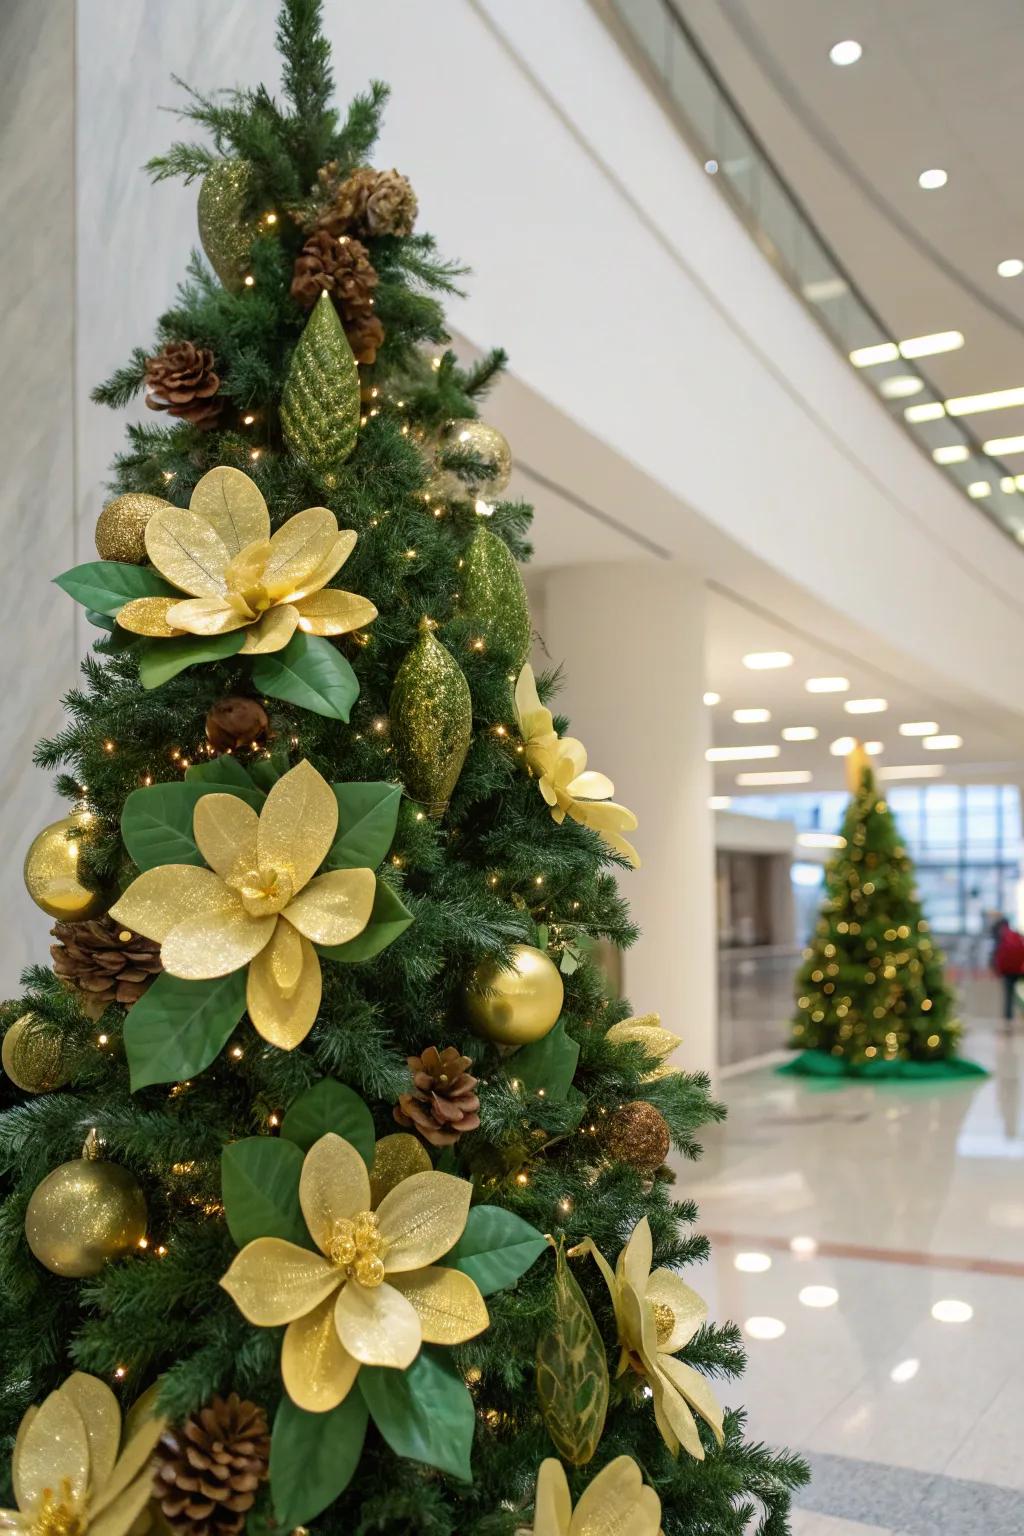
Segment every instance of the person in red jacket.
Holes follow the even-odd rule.
[[[1024,976],[1024,936],[1014,928],[1006,917],[1001,915],[992,926],[993,949],[991,961],[992,969],[1002,978],[1004,987],[1004,1019],[1009,1025],[1013,1021],[1015,1009],[1015,990],[1017,982]]]

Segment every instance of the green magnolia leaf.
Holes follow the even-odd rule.
[[[130,1071],[132,1092],[154,1083],[181,1082],[199,1074],[216,1058],[244,1013],[246,1005],[246,971],[244,967],[225,977],[200,981],[185,981],[162,972],[129,1012],[124,1027],[124,1044]]]
[[[569,1268],[562,1245],[557,1249],[554,1288],[555,1318],[551,1328],[538,1342],[536,1384],[542,1415],[560,1457],[574,1466],[583,1466],[593,1458],[603,1433],[609,1398],[609,1374],[605,1347],[588,1302]]]
[[[262,756],[249,765],[250,776],[260,789],[268,792],[282,775],[289,770],[290,765],[289,748],[284,742],[278,742],[271,748],[270,757]]]
[[[297,631],[284,649],[271,655],[259,655],[253,663],[252,680],[255,688],[263,694],[289,702],[311,712],[348,722],[351,708],[359,694],[359,684],[349,662],[327,639]]]
[[[187,635],[169,639],[156,639],[149,641],[141,651],[139,659],[139,675],[143,688],[150,690],[157,688],[190,666],[202,663],[225,659],[239,652],[244,642],[244,630],[237,630],[226,634],[208,637]]]
[[[260,1237],[277,1237],[308,1248],[312,1246],[302,1215],[299,1200],[299,1183],[304,1157],[302,1150],[289,1140],[262,1136],[248,1138],[226,1145],[221,1160],[222,1191],[228,1228],[239,1249]]]
[[[540,1040],[519,1050],[508,1064],[508,1074],[517,1078],[528,1093],[537,1093],[541,1088],[549,1102],[564,1102],[572,1083],[580,1052],[580,1045],[568,1035],[563,1020],[559,1020],[553,1029]]]
[[[359,369],[330,296],[325,291],[318,300],[291,357],[280,404],[280,419],[285,438],[294,455],[304,462],[319,485],[331,489],[339,484],[339,471],[350,456],[357,442],[361,411]]]
[[[548,1246],[545,1236],[515,1214],[499,1207],[482,1205],[471,1209],[462,1237],[444,1260],[444,1264],[469,1275],[485,1297],[507,1287],[525,1274]]]
[[[376,870],[392,845],[403,793],[400,786],[381,782],[333,784],[339,810],[338,833],[325,861],[324,869],[337,869],[364,867]]]
[[[396,1455],[427,1464],[466,1482],[472,1482],[471,1454],[475,1422],[474,1402],[464,1381],[434,1352],[424,1347],[408,1370],[363,1366],[356,1381],[377,1428]]]
[[[321,1080],[294,1101],[283,1118],[280,1133],[306,1152],[323,1135],[332,1132],[342,1137],[356,1147],[369,1168],[373,1159],[375,1143],[374,1121],[370,1110],[355,1091],[333,1079],[327,1078]]]
[[[249,772],[233,755],[225,754],[206,762],[194,763],[187,769],[184,778],[185,783],[201,783],[212,789],[224,790],[232,786],[250,790],[254,789],[254,782]]]
[[[56,584],[77,602],[100,615],[114,618],[121,608],[134,599],[151,596],[172,596],[180,598],[182,594],[170,585],[151,568],[114,561],[94,561],[73,568],[54,579]]]
[[[163,783],[131,791],[123,807],[121,825],[122,837],[128,853],[141,871],[167,864],[203,865],[204,861],[193,836],[193,816],[197,800],[212,792],[230,793],[244,800],[258,811],[264,802],[264,795],[254,787],[225,781],[218,783],[187,781]]]
[[[352,1389],[342,1403],[326,1413],[310,1413],[295,1406],[285,1394],[274,1420],[269,1464],[271,1495],[279,1531],[293,1530],[315,1518],[348,1487],[361,1458],[368,1417],[367,1407],[359,1392]]]
[[[392,889],[378,879],[373,907],[368,925],[360,935],[344,944],[333,946],[316,946],[319,954],[325,958],[345,963],[355,963],[373,958],[400,936],[413,920],[413,916]]]
[[[86,609],[86,617],[91,624],[112,634],[115,629],[115,621],[111,618],[92,609]]]

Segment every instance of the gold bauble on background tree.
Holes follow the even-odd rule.
[[[81,843],[93,834],[93,818],[89,812],[73,812],[43,829],[29,846],[24,863],[24,881],[29,894],[36,905],[53,918],[78,921],[98,915],[106,908],[103,895],[82,883],[78,871]]]
[[[453,657],[432,632],[432,622],[424,618],[420,625],[420,637],[403,660],[394,681],[389,708],[392,736],[406,790],[412,799],[422,802],[431,815],[441,815],[446,808],[465,761],[472,734],[472,703],[468,683]]]
[[[237,157],[219,162],[203,178],[197,202],[197,216],[200,239],[207,258],[224,287],[233,293],[242,288],[249,265],[251,246],[261,230],[260,216],[244,214],[252,193],[253,169],[249,162]]]
[[[42,1180],[31,1196],[25,1214],[25,1235],[32,1253],[51,1273],[80,1279],[98,1274],[106,1264],[137,1249],[146,1235],[148,1216],[144,1195],[134,1176],[122,1166],[102,1160],[99,1137],[91,1130],[79,1158],[55,1168]]]
[[[163,499],[144,493],[128,492],[105,504],[98,518],[95,533],[96,548],[101,559],[141,565],[146,559],[145,529],[152,514],[167,504]]]
[[[35,1094],[48,1092],[64,1085],[68,1080],[60,1043],[53,1035],[32,1027],[35,1021],[33,1013],[25,1013],[11,1024],[5,1033],[0,1051],[3,1069],[12,1082],[23,1091]]]
[[[508,968],[503,968],[498,959],[487,959],[476,967],[466,989],[466,1004],[471,1026],[476,1034],[497,1044],[520,1046],[530,1044],[545,1037],[559,1020],[565,989],[558,968],[546,953],[532,945],[520,944],[513,948]]]
[[[501,432],[484,422],[473,419],[461,419],[454,422],[445,430],[440,443],[440,451],[471,455],[482,462],[483,468],[479,474],[457,474],[452,470],[448,475],[448,493],[454,500],[468,500],[497,497],[505,490],[511,477],[512,459],[510,446]]]

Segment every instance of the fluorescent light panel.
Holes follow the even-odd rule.
[[[973,499],[982,499],[990,495],[992,490],[990,482],[982,480],[969,483],[967,489],[968,495]]]
[[[850,38],[836,43],[829,49],[829,57],[832,63],[839,67],[847,67],[859,61],[863,53],[862,45],[857,41]]]
[[[987,411],[1015,407],[1024,404],[1024,386],[957,397],[953,397],[945,401],[945,410],[951,416],[957,417],[980,413]]]
[[[843,736],[833,740],[830,745],[830,753],[834,756],[845,756],[854,750],[857,743],[855,738],[851,736]]]
[[[716,705],[720,702],[721,696],[717,692],[711,691],[706,691],[703,695],[703,703],[707,706],[712,706]]]
[[[732,797],[727,795],[711,795],[708,800],[708,807],[714,810],[726,810],[732,805]]]
[[[849,359],[854,367],[861,368],[898,360],[900,355],[898,345],[892,341],[854,349],[849,354]]]
[[[983,450],[986,454],[997,457],[1004,454],[1012,454],[1024,452],[1024,435],[990,439],[983,443]]]
[[[819,733],[818,728],[811,726],[794,726],[781,729],[782,739],[789,742],[798,741],[809,741],[817,739]]]
[[[881,741],[873,740],[862,743],[866,754],[870,756],[876,756],[881,754],[884,749],[884,745]]]
[[[996,269],[999,276],[1010,278],[1018,276],[1024,273],[1024,261],[1019,258],[1006,258],[999,262]]]
[[[934,190],[944,187],[948,180],[948,173],[942,168],[932,168],[921,172],[918,177],[919,186],[925,190]]]
[[[851,699],[844,701],[844,710],[848,713],[858,715],[880,713],[886,711],[889,703],[883,698],[864,698],[862,699]]]
[[[802,847],[819,848],[841,848],[846,846],[846,839],[840,835],[817,831],[806,831],[797,834],[796,843]]]
[[[706,750],[706,760],[711,762],[774,758],[780,755],[780,747],[774,744],[726,747],[713,747]]]
[[[937,778],[943,776],[945,772],[944,766],[939,764],[895,766],[879,768],[877,772],[878,779],[897,780],[928,778]]]
[[[937,401],[925,402],[906,407],[904,411],[905,420],[909,423],[914,424],[923,423],[944,417],[946,413],[944,403]]]
[[[965,462],[970,458],[970,449],[964,444],[950,444],[938,447],[932,450],[932,457],[935,464],[944,465]]]
[[[922,392],[926,388],[924,380],[914,375],[907,374],[890,376],[882,381],[879,386],[879,391],[884,398],[892,400],[905,398]]]
[[[900,734],[907,737],[931,736],[936,734],[939,729],[938,723],[933,721],[913,721],[901,723],[898,728]]]
[[[959,330],[951,330],[907,339],[899,343],[899,351],[904,358],[911,359],[945,353],[963,348],[965,338]]]
[[[759,786],[805,783],[811,782],[812,777],[811,772],[806,770],[792,770],[772,772],[746,772],[738,774],[736,778],[737,785],[750,787]]]
[[[808,679],[805,683],[805,690],[810,693],[835,693],[848,691],[850,684],[848,678],[836,676],[837,677],[819,677]]]
[[[955,750],[963,746],[963,738],[956,734],[943,734],[925,737],[922,741],[922,746],[926,749],[934,751]]]
[[[732,719],[739,724],[762,724],[768,722],[772,716],[767,708],[741,708],[732,711]]]
[[[742,658],[744,666],[752,670],[770,670],[786,668],[793,664],[793,656],[785,651],[766,651],[749,653]]]

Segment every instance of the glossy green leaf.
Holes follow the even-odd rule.
[[[586,1464],[593,1458],[603,1433],[610,1392],[609,1372],[604,1344],[587,1300],[569,1268],[562,1246],[557,1251],[554,1287],[555,1317],[551,1327],[538,1341],[536,1385],[541,1411],[550,1435],[562,1459],[578,1467]]]
[[[225,790],[233,786],[243,789],[251,790],[256,786],[249,772],[233,755],[223,754],[211,760],[192,764],[186,771],[184,778],[185,784],[201,783],[212,789]]]
[[[560,1019],[553,1029],[539,1041],[521,1048],[508,1063],[508,1073],[519,1080],[526,1092],[536,1093],[543,1088],[546,1099],[553,1102],[564,1102],[572,1083],[580,1052],[580,1045],[567,1034],[564,1021]]]
[[[359,684],[349,662],[327,639],[297,631],[284,649],[273,654],[256,656],[253,665],[252,678],[255,688],[263,694],[289,702],[311,712],[348,722],[351,709],[359,694]]]
[[[135,790],[127,797],[122,811],[121,832],[128,853],[141,871],[167,864],[203,865],[204,861],[193,836],[193,815],[197,801],[210,792],[230,793],[244,800],[258,811],[264,802],[264,795],[251,784],[248,788],[233,782],[216,783],[184,781],[158,784]]]
[[[301,1095],[291,1104],[281,1123],[281,1135],[297,1145],[305,1152],[323,1135],[333,1132],[354,1145],[369,1167],[373,1160],[375,1141],[374,1122],[370,1110],[355,1091],[333,1079],[324,1078]]]
[[[222,1194],[229,1231],[239,1249],[258,1238],[272,1236],[306,1247],[312,1246],[302,1215],[299,1200],[299,1183],[304,1157],[302,1150],[289,1140],[262,1136],[243,1139],[225,1146],[221,1161]]]
[[[269,1465],[271,1496],[279,1531],[290,1531],[314,1519],[346,1489],[360,1463],[368,1418],[368,1410],[360,1393],[354,1388],[337,1408],[324,1413],[310,1413],[295,1406],[285,1394],[274,1419]]]
[[[472,1482],[471,1454],[475,1422],[474,1402],[465,1383],[436,1352],[424,1347],[408,1370],[362,1366],[356,1382],[377,1428],[396,1455],[426,1464],[467,1482]]]
[[[515,1214],[496,1206],[479,1205],[471,1209],[462,1237],[442,1262],[447,1265],[471,1276],[484,1296],[508,1287],[529,1270],[548,1245],[545,1236]]]
[[[373,958],[397,939],[413,920],[413,916],[392,889],[378,879],[374,902],[369,923],[361,934],[344,944],[335,946],[317,946],[319,954],[325,958],[344,963],[355,963]]]
[[[338,833],[323,865],[327,869],[340,869],[361,867],[376,869],[389,851],[394,838],[401,802],[401,786],[380,782],[333,784],[333,788],[339,809]]]
[[[87,620],[96,627],[104,630],[109,633],[113,633],[115,629],[115,621],[111,618],[92,609],[86,609],[86,616]]]
[[[54,579],[56,584],[76,601],[97,614],[113,617],[130,601],[147,596],[174,596],[180,598],[182,594],[167,583],[154,569],[115,561],[93,561],[73,568]]]
[[[244,967],[228,976],[211,980],[185,981],[162,972],[129,1012],[124,1027],[124,1044],[130,1071],[132,1092],[154,1083],[181,1082],[199,1074],[216,1058],[246,1009],[246,971]]]
[[[263,755],[249,764],[249,772],[253,781],[261,789],[268,793],[273,786],[290,768],[290,758],[288,746],[283,742],[278,741],[271,749],[269,757]]]
[[[237,630],[226,634],[206,637],[189,635],[168,639],[156,639],[147,641],[139,656],[139,673],[142,686],[148,690],[157,688],[190,666],[225,659],[238,653],[244,642],[244,630]]]

